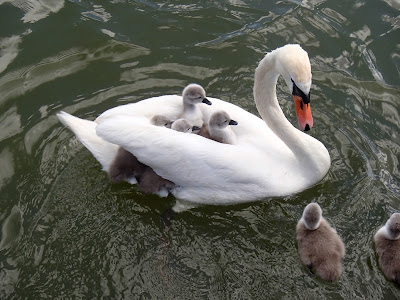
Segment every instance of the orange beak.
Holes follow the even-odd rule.
[[[311,129],[313,125],[313,116],[312,118],[310,103],[304,104],[304,103],[301,97],[294,95],[293,97],[295,105],[297,118],[299,127],[302,131],[307,131]]]

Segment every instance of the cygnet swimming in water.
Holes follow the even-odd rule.
[[[228,126],[233,125],[237,125],[238,123],[230,118],[230,116],[224,111],[217,111],[211,115],[207,126],[205,123],[201,128],[199,135],[216,141],[221,143],[232,144],[236,144],[236,137],[232,129]]]
[[[377,232],[374,237],[376,251],[378,255],[379,259],[379,263],[382,270],[385,276],[392,281],[398,285],[400,285],[400,213],[394,213],[389,219],[384,226],[380,228]]]
[[[296,237],[298,244],[298,249],[301,260],[307,267],[315,270],[316,274],[324,280],[330,281],[334,281],[338,279],[342,272],[342,260],[345,254],[345,250],[343,242],[336,232],[322,216],[322,211],[320,207],[317,203],[310,203],[305,207],[302,217],[299,221],[296,228]]]
[[[203,116],[201,110],[197,106],[198,104],[203,103],[209,105],[213,104],[206,98],[206,93],[203,87],[197,84],[190,84],[185,87],[182,94],[183,102],[183,110],[179,117],[179,118],[183,118],[189,121],[195,126],[201,127],[203,123]]]

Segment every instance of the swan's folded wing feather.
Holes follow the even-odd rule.
[[[73,131],[76,136],[81,142],[93,155],[99,162],[102,166],[104,171],[108,172],[111,164],[117,152],[119,147],[115,144],[111,144],[98,137],[96,133],[96,125],[98,124],[93,121],[86,120],[78,118],[72,115],[62,111],[56,115],[62,123]]]
[[[186,186],[216,186],[223,183],[226,178],[234,178],[237,174],[237,164],[235,169],[231,168],[231,164],[237,157],[234,145],[221,144],[194,134],[178,132],[167,128],[152,125],[144,118],[140,118],[124,116],[116,116],[105,119],[97,126],[96,131],[98,135],[105,140],[123,147],[132,153],[143,163],[152,167],[157,174],[179,185]]]

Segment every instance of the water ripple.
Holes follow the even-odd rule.
[[[8,0],[1,0],[0,5],[9,2],[14,6],[22,10],[25,14],[22,20],[26,23],[34,23],[38,21],[47,17],[51,13],[56,13],[62,9],[64,5],[64,0],[43,0],[39,1],[31,0],[20,0],[16,1]]]
[[[213,1],[191,4],[144,0],[102,2],[101,6],[88,1],[61,1],[13,1],[12,6],[2,0],[2,19],[10,23],[0,41],[1,59],[0,98],[0,219],[2,230],[0,241],[0,298],[61,298],[264,299],[316,298],[321,299],[381,299],[398,297],[398,290],[386,280],[380,271],[373,246],[373,234],[400,205],[400,137],[399,96],[398,7],[395,1],[339,3],[327,0],[262,2],[258,1]],[[309,53],[313,70],[312,102],[315,125],[311,134],[324,143],[331,155],[332,165],[327,175],[320,183],[300,193],[283,198],[266,199],[262,202],[224,207],[204,206],[180,213],[168,228],[163,227],[159,215],[174,204],[174,199],[144,195],[128,184],[111,184],[98,163],[73,135],[57,121],[55,113],[62,109],[87,119],[93,119],[110,107],[164,94],[179,93],[188,82],[198,82],[205,86],[208,94],[229,101],[257,114],[252,94],[255,66],[265,53],[283,44],[299,42]],[[346,245],[343,275],[338,283],[328,284],[319,280],[300,263],[293,231],[305,205],[313,201],[320,203],[326,218],[336,229]],[[284,82],[280,79],[277,91],[281,106],[290,121],[294,123],[293,104]],[[62,38],[54,38],[54,27]],[[40,3],[49,8],[37,9]]]

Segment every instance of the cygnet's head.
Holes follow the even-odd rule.
[[[302,218],[304,222],[305,226],[308,230],[315,230],[319,227],[322,217],[322,210],[318,204],[316,203],[309,203],[305,208],[303,212]]]
[[[195,130],[198,130],[201,129],[196,126],[193,126],[188,120],[184,119],[178,119],[172,123],[171,129],[181,132],[186,133],[190,133]]]
[[[223,129],[230,125],[237,125],[238,123],[230,118],[230,116],[224,111],[217,111],[212,114],[209,121],[209,126],[213,128]]]
[[[400,213],[394,213],[389,219],[386,223],[386,228],[390,239],[396,240],[400,238]]]
[[[186,86],[182,94],[184,104],[185,103],[195,105],[193,104],[204,103],[209,105],[213,104],[206,98],[206,93],[203,87],[197,84],[188,84],[190,85]]]
[[[165,116],[161,115],[154,115],[151,120],[151,123],[156,126],[163,126],[169,128],[171,128],[171,125],[173,121]]]

